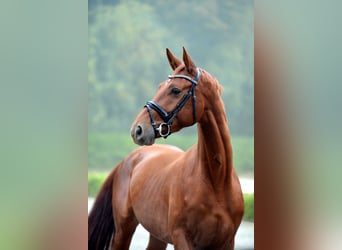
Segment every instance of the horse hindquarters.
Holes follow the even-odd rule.
[[[113,178],[114,179],[115,170],[113,170],[107,178],[102,186],[100,191],[97,196],[92,209],[88,217],[88,250],[101,250],[109,248],[112,236],[115,230],[113,217],[112,206]]]

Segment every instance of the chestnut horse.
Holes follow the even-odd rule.
[[[232,145],[221,94],[221,88],[217,80],[204,70],[197,68],[183,47],[183,63],[167,49],[166,54],[173,73],[167,80],[160,84],[159,89],[153,100],[148,102],[138,115],[131,128],[131,135],[135,143],[142,145],[153,145],[140,147],[127,156],[109,175],[98,195],[88,219],[88,245],[91,250],[115,249],[120,250],[128,249],[135,230],[139,222],[150,234],[147,250],[166,249],[167,243],[173,244],[176,250],[199,249],[234,249],[234,237],[241,222],[244,210],[243,197],[239,180],[233,166]],[[155,145],[155,138],[165,137],[195,123],[198,127],[198,143],[185,152],[173,146]]]

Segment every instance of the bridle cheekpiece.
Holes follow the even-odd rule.
[[[151,124],[155,132],[155,133],[159,133],[161,137],[166,138],[171,134],[171,126],[173,121],[177,115],[185,105],[191,96],[193,100],[193,124],[196,123],[196,101],[195,88],[197,84],[200,77],[200,72],[199,68],[196,68],[196,75],[194,79],[188,76],[184,75],[169,75],[168,77],[169,79],[180,78],[190,81],[192,85],[188,91],[177,104],[175,108],[172,111],[168,112],[157,103],[153,101],[148,101],[144,107],[146,107],[150,117]],[[152,109],[156,111],[161,118],[165,121],[163,122],[157,127],[154,119],[152,113]],[[163,132],[164,129],[167,132]]]

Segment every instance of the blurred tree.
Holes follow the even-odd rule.
[[[167,74],[167,62],[165,62],[165,49],[161,42],[168,39],[168,33],[159,24],[150,6],[136,2],[131,1],[119,4],[115,7],[99,7],[96,11],[96,18],[89,27],[89,60],[88,65],[89,69],[89,130],[111,130],[124,124],[129,125],[139,109],[141,109],[146,101],[151,98],[156,90],[157,84],[163,80]]]

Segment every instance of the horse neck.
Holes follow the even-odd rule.
[[[198,124],[198,150],[201,168],[204,174],[209,179],[213,186],[218,191],[221,189],[226,190],[226,186],[230,184],[232,168],[233,168],[232,148],[229,130],[223,103],[219,95],[216,99],[215,97],[212,104],[206,111]]]

